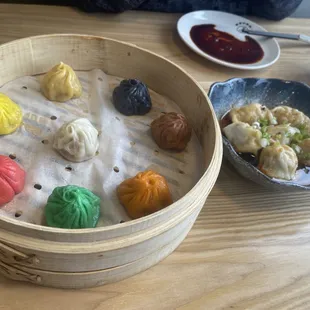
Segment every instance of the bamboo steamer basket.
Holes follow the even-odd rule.
[[[129,78],[135,77],[145,82],[151,89],[175,101],[180,107],[192,125],[203,149],[204,155],[204,170],[201,177],[194,187],[184,196],[165,209],[143,218],[116,225],[91,229],[73,230],[60,229],[36,225],[0,216],[0,273],[9,278],[41,285],[62,288],[82,288],[106,284],[126,278],[153,266],[172,252],[184,239],[190,230],[205,202],[217,178],[220,169],[222,157],[222,144],[219,126],[208,98],[202,88],[181,68],[162,57],[133,45],[106,38],[84,35],[57,34],[32,37],[11,42],[0,46],[0,85],[22,76],[45,73],[56,63],[63,61],[77,70],[88,70],[99,68],[108,74]]]

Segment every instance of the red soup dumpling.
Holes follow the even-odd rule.
[[[6,156],[0,155],[0,207],[3,206],[12,200],[16,194],[20,193],[23,189],[25,184],[25,172],[15,161],[10,158]]]

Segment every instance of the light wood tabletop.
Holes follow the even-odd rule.
[[[193,228],[186,239],[174,253],[156,266],[140,274],[121,282],[95,288],[77,291],[50,289],[13,281],[0,277],[0,309],[11,310],[45,309],[51,310],[155,309],[310,309],[310,193],[284,193],[270,192],[238,176],[232,167],[224,162],[219,178]],[[63,7],[33,6],[6,4],[0,4],[0,43],[33,35],[56,33],[77,33],[104,36],[130,42],[164,56],[180,65],[202,84],[206,91],[213,82],[225,80],[234,77],[269,77],[296,80],[310,84],[310,45],[289,41],[280,41],[281,49],[281,56],[278,62],[270,68],[252,72],[234,70],[216,65],[191,52],[181,41],[176,32],[176,23],[179,15],[133,12],[111,15],[102,14],[90,15],[71,8]],[[310,34],[310,19],[288,19],[278,22],[253,19],[271,31],[275,31]]]

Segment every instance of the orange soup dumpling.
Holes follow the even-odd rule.
[[[156,212],[168,206],[173,203],[168,184],[165,178],[152,170],[146,170],[146,171],[138,173],[135,177],[127,179],[120,184],[117,189],[118,197],[122,205],[126,208],[127,212],[131,218],[136,219]]]

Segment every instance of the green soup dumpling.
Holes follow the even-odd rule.
[[[48,226],[54,227],[71,229],[90,228],[94,228],[98,222],[100,211],[100,198],[87,189],[72,185],[68,185],[70,186],[56,187],[49,197],[45,209],[45,217]]]

